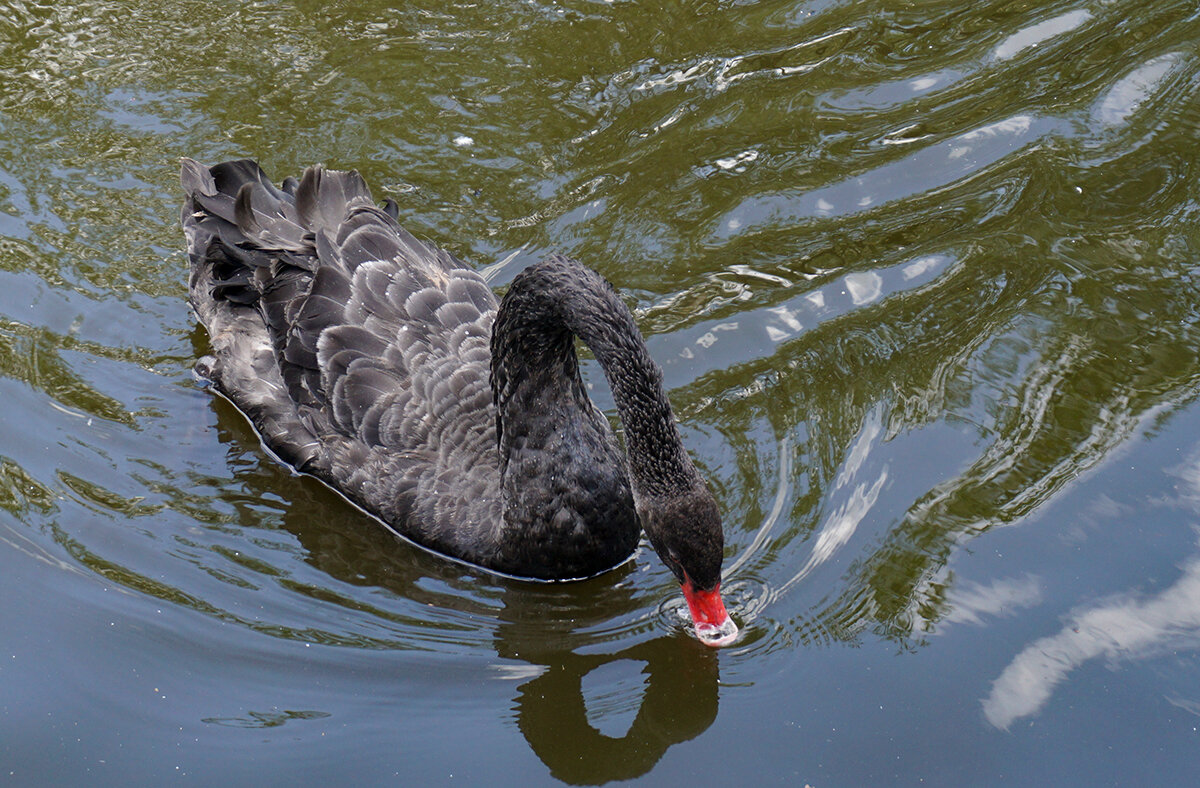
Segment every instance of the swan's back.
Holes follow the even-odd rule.
[[[377,208],[359,174],[311,169],[275,188],[252,160],[230,162],[210,168],[184,159],[181,180],[187,194],[181,219],[188,239],[191,302],[210,336],[213,353],[196,366],[251,419],[269,450],[298,470],[316,476],[402,534],[436,551],[509,574],[547,579],[579,578],[612,568],[633,554],[643,525],[651,544],[679,579],[700,638],[713,646],[730,642],[738,633],[719,596],[723,540],[718,506],[682,444],[661,376],[626,305],[602,275],[555,254],[517,275],[500,305],[484,281],[449,254],[417,240],[397,225],[395,204]],[[579,372],[575,338],[589,345],[609,382],[631,453],[628,462],[606,419],[591,402]]]
[[[182,218],[188,241],[191,302],[211,337],[213,354],[197,367],[252,420],[268,448],[299,471],[312,473],[425,546],[481,564],[495,551],[502,524],[494,409],[489,382],[489,338],[498,303],[486,284],[451,255],[421,242],[397,225],[393,208],[378,209],[359,174],[309,169],[299,183],[291,179],[275,188],[253,161],[228,162],[211,169],[185,159],[181,178],[187,195]]]

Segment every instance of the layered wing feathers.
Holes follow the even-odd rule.
[[[419,241],[396,223],[393,204],[378,209],[359,175],[311,168],[300,181],[275,187],[252,161],[231,162],[210,169],[185,159],[181,177],[187,196],[183,216],[192,267],[191,300],[212,339],[214,357],[199,366],[252,420],[270,449],[300,470],[317,475],[418,542],[472,560],[498,538],[500,511],[493,407],[488,375],[490,331],[497,304],[491,288],[450,254]]]

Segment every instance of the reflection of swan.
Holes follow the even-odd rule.
[[[1055,686],[1064,680],[1069,672],[1091,659],[1102,656],[1112,658],[1135,657],[1179,646],[1182,640],[1193,648],[1200,639],[1200,559],[1193,559],[1184,569],[1182,577],[1173,585],[1150,600],[1122,599],[1084,612],[1057,634],[1033,642],[1020,652],[998,677],[982,706],[987,721],[1000,728],[1007,728],[1015,719],[1037,713],[1049,699]]]
[[[415,647],[481,657],[488,665],[489,678],[507,685],[518,727],[529,746],[556,779],[572,784],[595,784],[638,777],[651,771],[673,745],[696,738],[711,726],[718,713],[720,655],[677,634],[626,645],[609,639],[627,637],[645,622],[644,600],[636,598],[632,584],[596,580],[567,584],[528,583],[503,579],[483,597],[480,588],[455,586],[462,574],[451,564],[415,554],[411,567],[384,549],[381,529],[358,527],[352,522],[336,523],[326,519],[356,516],[324,488],[296,479],[299,489],[288,494],[295,502],[284,515],[284,525],[305,546],[305,560],[342,583],[380,587],[421,605],[437,605],[440,620],[407,619],[405,606],[366,610],[366,628],[351,626],[350,620],[362,621],[365,597],[353,596],[354,615],[334,631],[319,633],[324,642],[345,642],[352,638],[373,648],[398,649]],[[599,692],[618,691],[622,704],[607,718],[592,704],[589,679],[607,680]],[[630,720],[620,735],[613,733],[611,723]],[[614,612],[628,622],[613,627]]]
[[[214,354],[197,365],[253,422],[270,450],[300,471],[314,475],[416,542],[448,555],[512,575],[545,579],[581,578],[614,567],[631,555],[643,526],[654,548],[680,580],[700,637],[713,645],[730,642],[737,633],[719,596],[723,538],[717,505],[682,446],[658,367],[650,358],[632,317],[613,288],[600,275],[568,259],[554,256],[517,276],[500,306],[484,281],[452,256],[415,239],[396,224],[394,203],[379,210],[359,175],[309,168],[301,182],[290,179],[277,189],[251,161],[228,162],[210,169],[185,159],[183,224],[188,237],[192,303],[210,335]],[[629,446],[628,467],[607,421],[586,397],[573,344],[576,335],[592,348],[611,386]]]
[[[557,779],[573,784],[599,784],[614,780],[628,780],[648,773],[672,745],[695,738],[707,729],[716,718],[718,707],[718,667],[716,655],[707,649],[688,648],[674,636],[641,643],[613,654],[585,654],[545,649],[531,657],[522,648],[521,659],[531,659],[547,666],[540,675],[522,685],[516,699],[518,724],[529,745]],[[645,689],[637,713],[625,734],[619,737],[604,735],[589,720],[582,687],[584,677],[601,666],[615,663],[630,668],[630,661],[644,663]]]
[[[483,588],[454,565],[412,550],[411,562],[387,549],[387,535],[382,529],[363,527],[358,515],[326,488],[295,477],[282,524],[303,546],[303,560],[337,581],[310,590],[314,598],[349,607],[342,616],[336,608],[324,618],[337,623],[328,630],[273,628],[284,636],[393,651],[397,659],[432,664],[410,648],[428,649],[437,663],[451,653],[480,668],[479,679],[494,682],[486,694],[509,693],[519,729],[531,749],[557,779],[572,784],[599,784],[649,773],[673,745],[701,736],[718,716],[719,654],[677,634],[629,644],[646,622],[645,600],[637,597],[634,584],[609,582],[608,577],[570,584],[532,583],[502,579]],[[320,712],[253,713],[206,722],[243,727],[264,727]],[[601,695],[617,691],[623,703],[607,717],[592,701],[592,679],[602,680]],[[380,588],[417,604],[391,604],[372,593],[343,595],[340,584]],[[238,433],[250,432],[229,408],[221,420]],[[436,621],[420,615],[427,604],[438,608]],[[621,735],[614,734],[611,723],[628,722]],[[617,569],[618,577],[636,570],[629,565]],[[238,434],[235,444],[244,445],[246,434]],[[614,628],[613,614],[625,620]],[[288,589],[297,590],[295,577]]]

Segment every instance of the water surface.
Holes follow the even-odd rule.
[[[1187,2],[589,2],[115,2],[52,3],[0,0],[0,603],[0,777],[6,784],[277,783],[593,784],[641,778],[656,784],[739,779],[781,784],[1187,784],[1200,778],[1200,366],[1200,191],[1195,151],[1200,118],[1200,14]],[[188,312],[176,173],[181,155],[209,162],[252,155],[277,179],[317,162],[358,169],[414,232],[455,252],[502,288],[521,268],[555,250],[583,259],[622,288],[664,373],[689,448],[726,515],[728,602],[744,633],[732,647],[710,651],[689,638],[672,576],[645,546],[626,566],[587,582],[547,586],[498,578],[403,544],[321,485],[272,462],[243,418],[190,373],[208,343]],[[614,412],[601,372],[590,359],[583,369],[598,404]]]

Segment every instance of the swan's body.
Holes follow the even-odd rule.
[[[250,418],[270,450],[298,470],[316,476],[411,540],[436,551],[507,574],[545,579],[586,577],[617,565],[633,552],[643,525],[656,550],[679,577],[704,640],[727,643],[736,632],[718,597],[722,536],[716,505],[682,446],[660,378],[630,315],[611,285],[592,270],[555,256],[518,274],[501,305],[481,278],[451,255],[415,239],[396,223],[394,205],[379,209],[358,174],[313,169],[276,189],[252,161],[227,162],[211,169],[185,159],[183,223],[188,240],[191,302],[211,337],[213,353],[197,367]],[[575,335],[591,346],[607,375],[626,431],[628,462],[603,415],[592,405],[580,380],[574,346]]]

